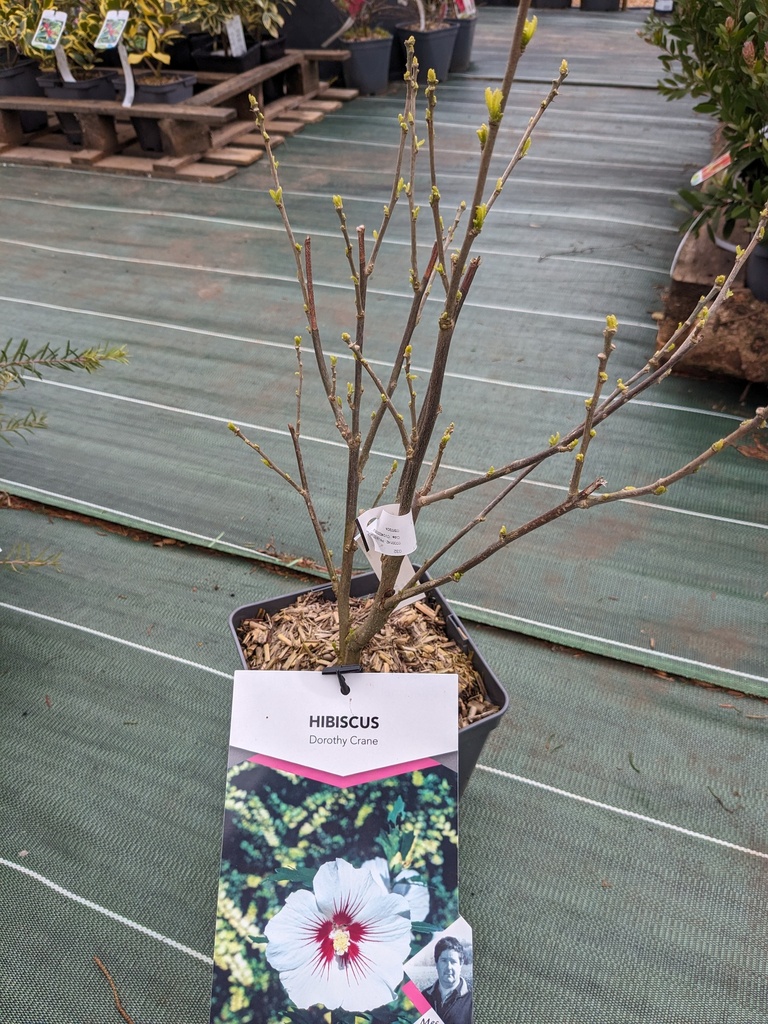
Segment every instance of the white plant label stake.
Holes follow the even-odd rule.
[[[413,577],[414,569],[407,555],[417,548],[412,515],[400,516],[398,504],[393,503],[366,511],[360,514],[356,521],[359,533],[356,537],[372,569],[380,580],[382,569],[382,554],[404,554],[403,560],[396,581],[396,587],[403,587]],[[402,602],[398,607],[403,607],[420,599],[419,595]]]
[[[224,26],[227,34],[231,55],[236,58],[246,53],[247,47],[244,31],[241,19],[239,14],[225,20]]]
[[[49,9],[42,12],[40,20],[32,39],[31,46],[38,49],[53,51],[59,73],[63,81],[71,83],[75,80],[69,67],[66,55],[60,43],[67,20],[67,13],[53,9]]]
[[[111,10],[107,13],[93,47],[102,50],[117,48],[125,80],[125,93],[122,106],[127,107],[132,105],[135,93],[135,84],[132,69],[129,63],[127,52],[121,39],[129,17],[129,10]]]

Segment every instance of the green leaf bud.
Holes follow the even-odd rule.
[[[480,147],[481,151],[484,150],[486,144],[488,139],[488,133],[489,129],[487,124],[483,123],[476,133],[479,139],[480,143]]]
[[[556,446],[560,440],[561,436],[560,432],[556,432],[549,437],[549,445],[552,447]]]
[[[238,429],[236,425],[232,422],[228,422],[227,426],[229,430],[233,432],[237,432]]]
[[[523,29],[521,49],[524,51],[527,46],[530,42],[535,34],[537,26],[538,20],[536,16],[529,19],[527,17]]]
[[[336,209],[339,210],[343,208],[343,201],[341,195],[334,195],[332,198],[333,204]]]
[[[501,121],[503,114],[502,108],[503,100],[503,94],[501,89],[494,89],[487,87],[485,91],[485,99],[491,123],[497,123]]]
[[[618,328],[618,321],[615,315],[610,314],[606,316],[606,320],[607,330],[615,332]]]

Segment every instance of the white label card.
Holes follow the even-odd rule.
[[[63,34],[67,19],[66,12],[50,9],[42,12],[41,18],[31,41],[31,46],[36,49],[55,50]]]
[[[358,522],[365,535],[366,541],[379,553],[385,555],[406,555],[414,551],[417,547],[413,517],[410,512],[405,515],[399,515],[399,507],[394,504],[370,510],[358,518]]]
[[[224,24],[228,39],[231,55],[236,58],[246,53],[247,47],[245,36],[241,19],[239,14],[227,19]]]
[[[95,49],[110,49],[116,47],[120,41],[123,32],[129,16],[129,11],[125,10],[110,10],[107,13],[98,35],[94,43]]]

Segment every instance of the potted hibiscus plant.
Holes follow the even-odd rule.
[[[725,438],[717,438],[687,463],[650,480],[607,490],[604,478],[584,475],[595,450],[595,434],[630,402],[666,377],[696,344],[708,317],[727,300],[732,282],[764,233],[768,210],[763,211],[756,232],[727,277],[719,278],[666,345],[628,378],[611,381],[607,368],[619,329],[617,317],[608,313],[592,389],[581,421],[556,430],[531,454],[508,451],[497,466],[457,484],[439,483],[441,465],[454,430],[453,423],[437,426],[443,412],[443,384],[456,328],[481,265],[472,251],[513,171],[528,152],[532,136],[569,73],[565,60],[498,176],[489,177],[510,88],[520,57],[537,27],[527,16],[531,0],[521,0],[502,86],[486,89],[486,120],[478,126],[479,152],[477,175],[470,197],[452,213],[442,209],[435,117],[437,77],[431,69],[426,76],[426,125],[418,130],[416,104],[420,72],[409,40],[405,106],[400,116],[391,187],[378,228],[369,237],[364,226],[349,228],[341,196],[332,197],[348,270],[355,288],[349,332],[341,335],[352,378],[344,381],[340,357],[328,354],[314,283],[320,275],[313,261],[312,238],[296,237],[289,217],[290,197],[284,192],[261,110],[255,107],[274,181],[269,194],[281,217],[294,260],[309,341],[308,361],[314,365],[334,430],[346,450],[346,490],[337,523],[323,524],[302,454],[302,397],[306,371],[303,336],[295,337],[296,415],[289,427],[296,463],[294,473],[232,422],[228,427],[294,494],[307,511],[329,581],[322,594],[310,592],[297,607],[294,594],[271,607],[238,609],[231,620],[246,667],[312,669],[324,666],[358,664],[371,671],[403,671],[409,657],[429,671],[420,654],[438,646],[412,630],[414,615],[436,616],[435,609],[412,608],[404,602],[424,600],[439,587],[456,588],[465,573],[527,535],[578,510],[584,512],[622,500],[663,494],[670,485],[702,468],[711,457],[765,423],[766,410],[762,408]],[[368,287],[394,216],[401,210],[410,242],[401,249],[413,298],[386,374],[369,357],[368,346],[375,309],[368,301]],[[523,480],[549,461],[564,468],[566,493],[531,521],[506,526],[499,507]],[[413,567],[405,556],[414,549],[419,518],[441,502],[484,493],[464,526]],[[399,439],[403,457],[392,464],[375,498],[364,483],[370,455],[385,424]],[[488,709],[466,713],[459,746],[460,773],[475,760],[480,749],[471,737]],[[354,575],[356,552],[364,552],[375,572],[372,583]],[[417,394],[413,365],[431,358],[422,397]],[[426,301],[434,291],[440,294],[440,313],[435,317]],[[429,230],[428,259],[423,262],[423,230]],[[285,606],[293,622],[283,627],[278,616]],[[321,616],[331,600],[332,624]],[[420,203],[418,171],[425,164]],[[382,503],[389,489],[396,490],[389,504]],[[367,589],[371,596],[363,602],[354,600]]]

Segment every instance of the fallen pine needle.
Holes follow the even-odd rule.
[[[110,987],[117,1011],[124,1020],[129,1024],[135,1024],[132,1018],[123,1007],[115,984],[109,972],[102,962],[98,957],[94,956],[93,960],[105,977]]]

